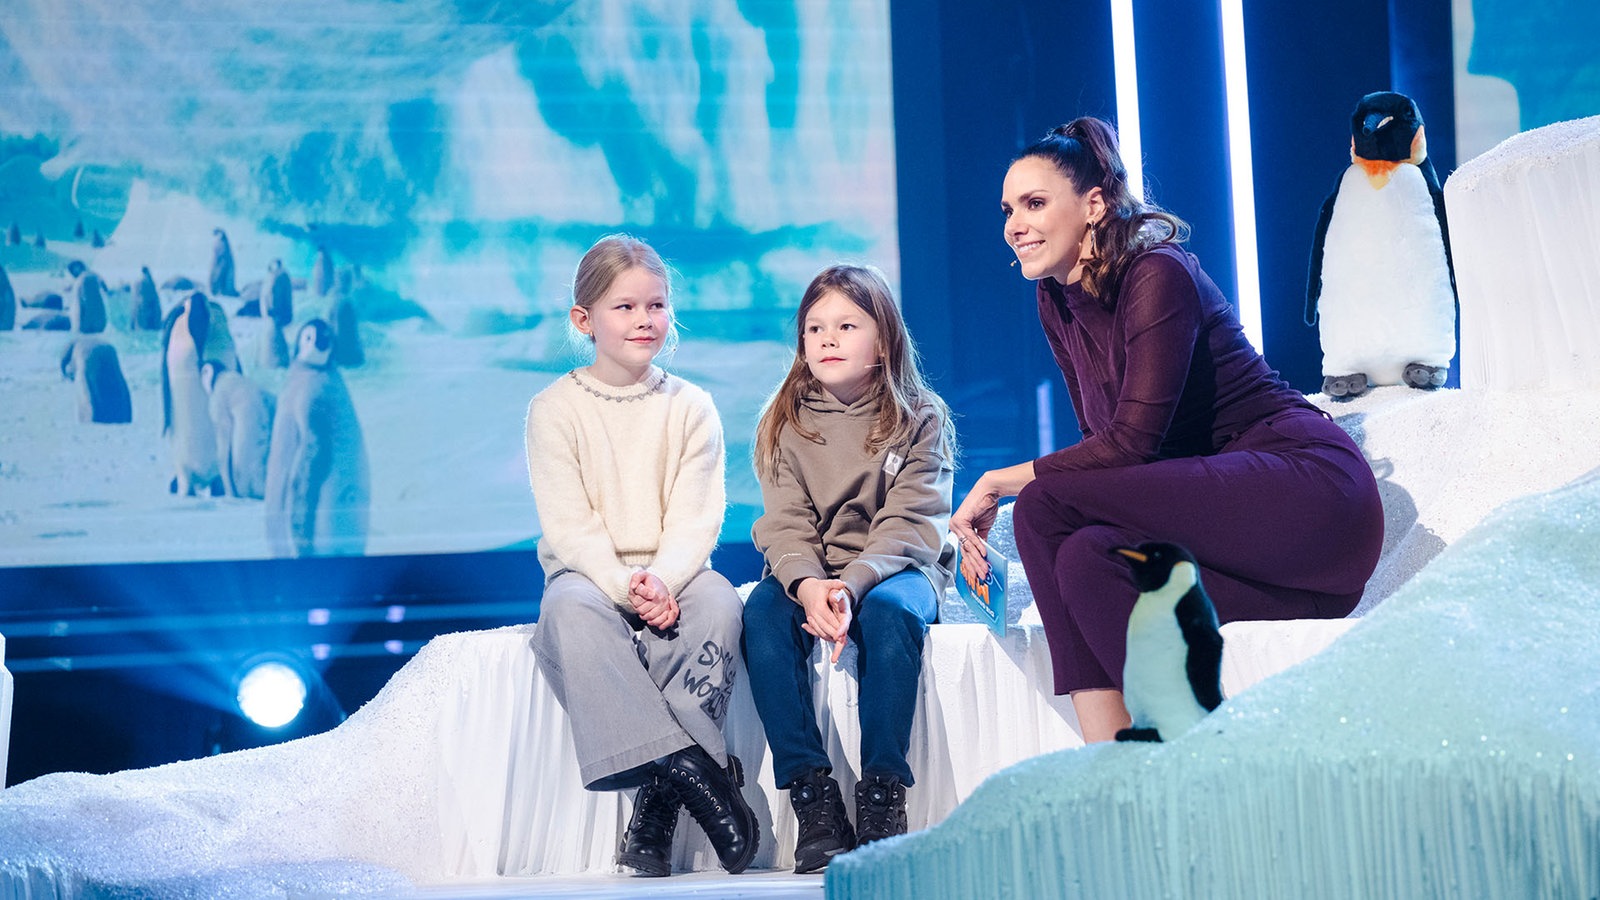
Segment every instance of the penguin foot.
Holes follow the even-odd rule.
[[[1348,375],[1334,376],[1326,376],[1323,381],[1322,389],[1325,394],[1334,399],[1352,399],[1366,393],[1369,388],[1367,375],[1363,373],[1353,373]]]
[[[1117,742],[1133,741],[1144,742],[1163,742],[1157,728],[1141,728],[1131,727],[1117,731],[1114,737]]]
[[[1430,390],[1443,386],[1448,376],[1448,367],[1429,366],[1421,363],[1411,363],[1406,366],[1403,372],[1403,380],[1408,386],[1419,389]]]

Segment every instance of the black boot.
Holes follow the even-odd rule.
[[[792,782],[788,787],[791,802],[799,823],[795,849],[795,874],[815,873],[825,868],[833,856],[849,851],[856,846],[856,838],[847,815],[839,786],[826,769],[817,769]]]
[[[667,761],[665,778],[684,806],[706,833],[723,867],[730,873],[737,874],[747,868],[756,854],[759,838],[757,817],[744,800],[739,789],[743,784],[742,766],[737,758],[729,754],[729,767],[725,770],[717,766],[713,758],[698,744],[670,755]]]
[[[872,841],[906,833],[908,829],[906,811],[906,789],[899,779],[893,776],[867,775],[856,785],[855,798],[859,839],[859,845],[864,845]]]
[[[658,774],[638,790],[635,799],[633,812],[616,863],[636,870],[642,875],[659,877],[671,874],[671,849],[680,803],[675,793],[663,776]]]

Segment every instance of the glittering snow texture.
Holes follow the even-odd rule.
[[[1594,472],[1570,486],[1508,503],[1447,548],[1426,568],[1322,654],[1231,699],[1187,735],[1165,744],[1104,744],[1037,757],[993,776],[938,827],[866,847],[831,863],[826,881],[829,900],[1054,896],[1113,897],[1589,897],[1600,891],[1600,591],[1600,480]]]

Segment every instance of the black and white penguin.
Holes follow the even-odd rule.
[[[368,464],[360,423],[341,373],[333,361],[334,339],[332,328],[322,319],[311,319],[296,332],[295,356],[279,396],[273,425],[266,484],[266,524],[269,547],[275,556],[359,555],[365,551],[370,499]]]
[[[1118,741],[1156,741],[1180,736],[1223,702],[1220,681],[1223,641],[1212,602],[1201,584],[1198,564],[1187,550],[1172,543],[1148,542],[1132,548],[1117,548],[1113,551],[1128,559],[1138,594],[1129,620],[1123,680],[1124,701],[1132,719],[1132,726],[1115,734]]]
[[[201,365],[201,382],[209,397],[208,408],[215,433],[220,476],[227,496],[256,499],[264,497],[275,401],[270,393],[242,374],[229,370],[218,361],[208,360]]]
[[[105,287],[101,278],[80,261],[74,259],[68,266],[68,272],[74,279],[74,284],[68,293],[69,299],[66,304],[72,330],[86,334],[103,333],[107,324]]]
[[[275,258],[268,268],[267,289],[263,290],[263,318],[269,318],[280,328],[288,326],[294,320],[293,283],[281,260]]]
[[[158,331],[162,328],[162,317],[160,296],[148,267],[141,267],[141,276],[134,290],[133,307],[131,322],[134,330]]]
[[[79,423],[124,424],[132,422],[131,396],[115,348],[101,339],[77,338],[67,346],[61,360],[60,369],[64,378],[74,383],[78,418]]]
[[[1427,390],[1444,385],[1455,351],[1456,302],[1442,189],[1427,153],[1422,115],[1409,96],[1381,91],[1363,97],[1351,117],[1351,163],[1321,208],[1311,255],[1305,316],[1308,325],[1319,325],[1323,359],[1323,392],[1336,399],[1364,394],[1371,385],[1405,384]]]
[[[213,296],[236,296],[235,279],[235,265],[230,243],[223,229],[216,227],[213,231],[214,239],[208,289]]]
[[[9,331],[15,327],[17,311],[17,299],[12,285],[3,266],[0,264],[0,331]]]
[[[313,264],[311,288],[316,297],[325,297],[335,287],[335,268],[330,254],[324,246],[318,245]]]
[[[211,422],[208,399],[200,379],[200,369],[203,362],[212,359],[235,371],[239,365],[228,338],[225,354],[214,333],[227,330],[223,311],[204,294],[194,291],[169,311],[163,322],[161,367],[163,435],[168,438],[175,472],[169,487],[171,492],[186,496],[205,492],[220,497],[224,489],[217,458],[215,432]]]

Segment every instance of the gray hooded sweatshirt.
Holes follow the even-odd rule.
[[[949,558],[953,555],[944,541],[952,508],[953,463],[942,446],[942,419],[933,406],[923,406],[907,440],[868,455],[865,442],[879,410],[877,396],[866,396],[847,406],[825,390],[802,399],[800,422],[807,430],[821,434],[820,443],[808,440],[789,427],[780,435],[778,464],[769,478],[758,474],[765,510],[752,529],[753,542],[764,555],[766,568],[793,597],[793,589],[803,578],[838,578],[846,583],[857,602],[881,581],[910,568],[923,573],[939,596],[950,582]]]

